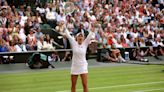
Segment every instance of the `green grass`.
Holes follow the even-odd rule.
[[[134,65],[130,66],[125,66],[105,67],[89,68],[89,79],[88,77],[89,84],[88,82],[90,92],[164,92],[164,66],[160,65]],[[20,73],[21,72],[15,73],[4,73],[0,74],[0,92],[56,92],[58,91],[69,92],[71,82],[70,81],[70,72],[69,68],[64,70],[51,70],[35,71]],[[78,92],[82,92],[82,87],[81,83],[80,78],[79,78],[77,86],[77,90]]]

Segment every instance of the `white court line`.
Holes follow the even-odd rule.
[[[153,89],[145,90],[133,91],[136,92],[146,92],[157,91],[164,90],[164,88],[160,88],[158,89]]]
[[[157,82],[151,82],[143,83],[133,84],[119,85],[111,86],[97,87],[89,88],[89,90],[101,89],[110,88],[122,87],[135,86],[143,85],[152,84],[157,84],[164,83],[164,81],[161,81]],[[58,92],[72,92],[69,90],[64,90],[62,91],[55,91]],[[77,91],[80,91],[84,89],[82,89],[77,89]]]

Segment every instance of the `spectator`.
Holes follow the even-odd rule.
[[[139,43],[140,45],[140,47],[146,47],[145,41],[144,38],[141,38]]]
[[[5,40],[2,39],[0,45],[0,52],[8,52],[9,50],[8,46],[6,44]]]
[[[56,19],[57,14],[53,11],[52,12],[52,7],[51,9],[50,7],[49,12],[46,13],[46,15],[47,23],[53,28],[57,27],[56,26],[56,21],[57,17]]]
[[[123,35],[122,34],[120,40],[121,38],[121,43],[124,48],[125,48],[129,47]]]
[[[27,36],[25,34],[24,26],[21,26],[20,31],[19,29],[19,34],[18,35],[21,40],[22,38],[23,43],[26,43],[26,38]]]
[[[25,13],[28,17],[32,17],[34,15],[32,11],[31,12],[31,7],[29,6],[28,5]]]
[[[18,35],[14,35],[12,40],[16,43],[14,44],[18,44],[19,43],[19,39]]]
[[[26,46],[27,50],[37,50],[37,45],[36,47],[37,41],[37,40],[34,33],[34,29],[30,29],[30,34],[27,35],[27,42]]]
[[[149,54],[158,60],[163,60],[157,56],[157,49],[156,51],[153,47],[149,47],[148,51],[148,55]]]
[[[36,28],[35,36],[38,42],[39,39],[40,41],[40,37],[43,36],[43,33],[42,33],[40,28]]]
[[[2,12],[0,18],[0,25],[5,25],[6,27],[7,19],[5,13],[6,12]]]
[[[71,33],[72,32],[73,34],[74,31],[74,27],[75,29],[74,25],[74,21],[73,18],[68,16],[67,19],[67,26]]]
[[[46,48],[43,48],[44,44],[46,44],[46,42],[44,40],[44,36],[43,35],[39,38],[41,39],[37,41],[37,50],[44,50]]]
[[[126,61],[122,56],[120,50],[115,48],[114,44],[112,44],[111,47],[111,53],[113,57],[114,58],[118,61],[116,62],[126,62]]]
[[[8,46],[10,46],[9,50],[11,51],[9,52],[16,52],[16,46],[14,41],[10,41],[10,45]]]
[[[104,34],[100,34],[100,39],[98,39],[99,48],[111,48],[110,45],[107,44],[107,38]]]
[[[52,45],[52,40],[48,34],[46,34],[45,37],[45,42],[46,42],[43,47],[44,48],[46,48],[46,50],[54,50],[53,43]]]
[[[62,22],[58,22],[58,27],[57,25],[55,29],[58,33],[62,34],[64,30],[64,21],[60,21]]]
[[[135,49],[134,48],[133,54],[133,58],[135,58],[137,60],[144,62],[148,62],[150,60],[143,58],[147,55],[148,51],[148,48],[145,52],[138,47]]]
[[[140,45],[139,38],[135,38],[134,41],[134,46],[136,47],[140,47]]]
[[[123,47],[120,40],[117,40],[117,43],[115,44],[116,48],[122,48]]]
[[[18,13],[20,16],[24,16],[25,15],[24,10],[24,6],[22,5],[18,6],[20,7]]]
[[[60,61],[60,58],[57,52],[53,52],[55,53],[52,53],[52,55],[48,56],[48,61],[52,64],[53,61],[58,62],[56,61]]]
[[[34,19],[32,23],[33,23],[32,26],[33,29],[35,30],[40,28],[40,24],[38,20],[36,19]]]
[[[126,43],[127,43],[129,47],[134,47],[133,39],[131,35],[129,34],[127,34],[127,38]]]
[[[6,38],[8,35],[8,30],[5,26],[4,23],[1,28],[0,26],[0,31],[1,31],[0,35],[2,36],[2,39],[6,39]]]
[[[105,61],[106,60],[110,62],[118,62],[118,60],[112,56],[111,51],[108,50],[104,48],[102,52],[104,53],[102,53],[102,57],[103,59],[101,60]]]
[[[25,34],[27,36],[29,34],[30,30],[33,26],[33,23],[31,18],[28,18],[24,26]]]
[[[32,42],[34,45],[37,41],[36,37],[34,33],[34,29],[30,29],[30,32],[27,36],[27,38],[28,42]]]
[[[65,2],[62,0],[58,0],[53,3],[52,7],[50,3],[38,3],[34,11],[36,10],[36,14],[34,16],[31,6],[19,5],[18,12],[14,5],[10,6],[3,0],[0,13],[0,38],[4,40],[6,44],[10,47],[10,41],[14,41],[15,44],[18,44],[19,39],[23,39],[23,43],[27,43],[28,50],[36,50],[37,46],[35,45],[39,42],[40,38],[43,34],[36,28],[40,28],[42,24],[47,23],[51,25],[56,31],[63,35],[64,23],[70,31],[73,36],[77,33],[82,31],[86,36],[88,31],[90,31],[90,25],[93,23],[98,24],[98,27],[95,28],[96,35],[96,39],[102,49],[102,47],[110,48],[113,44],[117,47],[124,47],[122,48],[139,46],[141,47],[150,46],[157,47],[161,45],[160,50],[152,49],[156,51],[152,53],[163,53],[162,51],[164,34],[163,27],[164,23],[164,19],[163,0],[145,0],[141,1],[133,0],[97,0],[83,1],[77,0],[79,1],[74,2],[75,7],[75,11],[66,16],[65,17],[64,4]],[[29,31],[34,28],[33,32]],[[27,7],[26,9],[25,11],[25,7]],[[38,2],[40,1],[35,1]],[[149,53],[150,54],[150,50]]]
[[[36,10],[37,11],[38,11],[40,15],[43,22],[46,23],[46,19],[45,16],[46,12],[44,8],[43,7],[42,3],[41,3],[37,5]]]
[[[35,16],[33,16],[33,19],[37,19],[35,20],[39,22],[37,23],[41,23],[39,24],[43,23],[43,22],[39,13],[40,12],[36,12]]]
[[[66,23],[66,18],[64,14],[64,11],[61,11],[59,15],[57,17],[57,22],[59,22],[64,21],[62,22]]]
[[[18,44],[15,45],[16,51],[17,52],[26,52],[27,51],[26,46],[23,42],[23,40],[21,39],[19,39]]]
[[[27,51],[33,51],[37,50],[37,43],[36,42],[31,40],[27,40],[27,42],[26,47]]]

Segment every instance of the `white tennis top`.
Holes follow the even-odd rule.
[[[86,73],[88,73],[88,64],[86,58],[86,54],[87,48],[90,42],[90,41],[93,37],[94,36],[95,36],[94,32],[90,32],[86,39],[84,41],[81,45],[78,44],[74,37],[72,37],[67,29],[65,31],[66,35],[69,40],[72,47],[73,52],[72,63],[71,70],[71,74],[77,74],[75,75]]]

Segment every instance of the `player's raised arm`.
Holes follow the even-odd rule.
[[[85,40],[84,39],[84,43],[88,45],[90,43],[91,39],[94,39],[95,37],[95,32],[94,34],[95,29],[94,25],[90,25],[89,32],[89,33]]]

